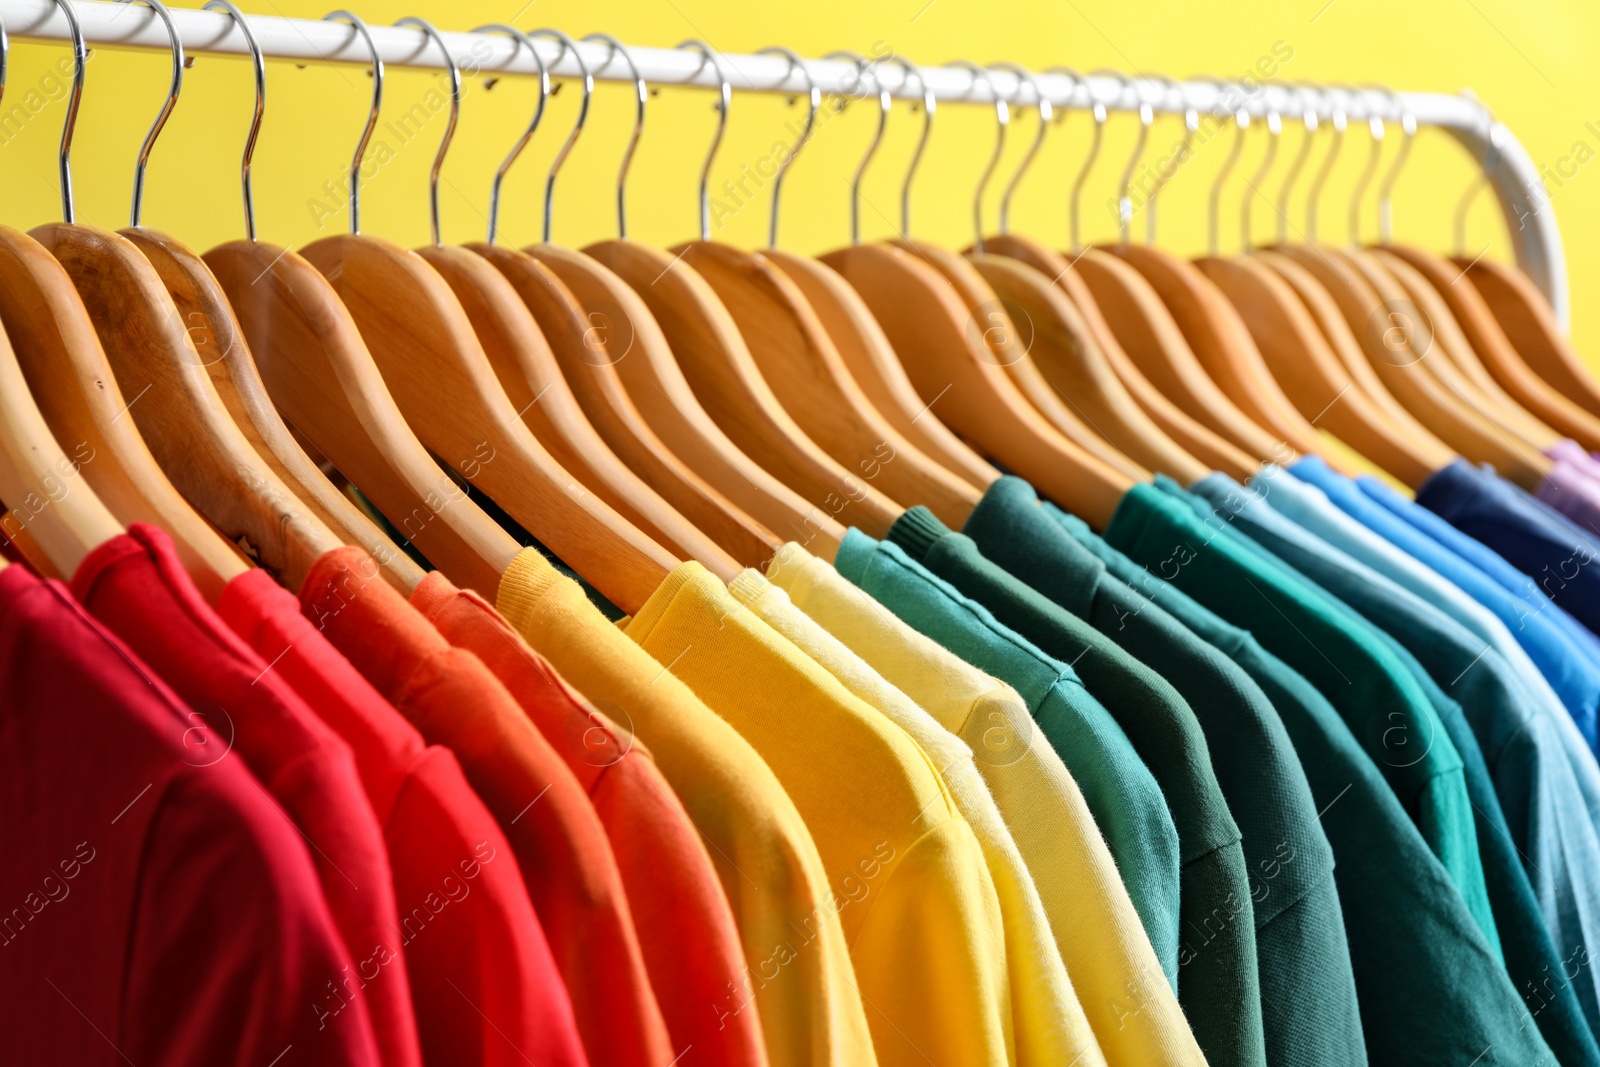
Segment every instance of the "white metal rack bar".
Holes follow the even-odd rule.
[[[1509,128],[1493,124],[1494,154],[1489,153],[1492,119],[1468,96],[1402,92],[1400,100],[1419,125],[1448,131],[1476,160],[1495,160],[1486,176],[1504,214],[1518,264],[1546,294],[1564,325],[1570,308],[1563,247],[1554,215],[1534,163]],[[1116,78],[1098,76],[1080,84],[1062,74],[1037,74],[1037,85],[1056,107],[1086,109],[1095,101],[1113,110],[1134,110],[1146,103],[1160,113],[1179,113],[1191,107],[1205,114],[1221,107],[1226,89],[1216,82],[1136,79],[1134,91]],[[266,57],[367,64],[366,47],[348,24],[252,15],[249,23]],[[165,27],[145,5],[76,0],[75,8],[89,46],[167,49]],[[466,69],[530,75],[536,72],[534,61],[507,36],[442,32],[453,58]],[[736,92],[800,93],[806,88],[802,75],[781,56],[722,54],[723,68]],[[228,14],[172,7],[171,14],[186,49],[191,53],[248,54],[244,37]],[[649,83],[716,87],[716,75],[693,51],[629,46],[641,74]],[[13,38],[69,40],[67,21],[53,0],[0,0],[0,17]],[[370,30],[383,62],[394,66],[442,69],[442,56],[420,30],[371,24]],[[921,66],[926,86],[941,103],[993,103],[989,89],[961,67]],[[1250,93],[1228,95],[1228,108],[1241,107],[1259,119],[1274,110],[1287,118],[1299,115],[1309,97],[1287,86],[1267,84]],[[806,60],[806,72],[823,93],[858,94],[864,85],[855,65],[846,61]],[[627,65],[603,43],[580,44],[580,52],[595,77],[604,80],[628,80]],[[876,64],[866,85],[873,92],[877,84],[898,98],[917,98],[924,90],[896,64]],[[993,91],[1015,104],[1032,104],[1032,93],[1013,73],[991,72]],[[557,42],[540,38],[536,43],[554,75],[577,76],[579,67]],[[1343,109],[1353,122],[1362,116],[1362,107],[1385,108],[1380,94],[1367,93],[1360,108],[1347,98]],[[1325,121],[1339,105],[1329,94],[1316,94],[1315,107]]]

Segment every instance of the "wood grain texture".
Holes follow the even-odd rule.
[[[436,463],[401,414],[349,311],[317,268],[296,253],[262,242],[236,241],[214,248],[203,257],[228,297],[272,400],[292,425],[353,482],[398,531],[455,584],[493,598],[503,572],[520,546],[494,523]]]
[[[246,560],[184,498],[155,459],[128,408],[149,398],[123,394],[73,278],[37,239],[15,230],[0,227],[0,315],[36,404],[62,450],[79,460],[85,481],[123,526],[142,521],[161,528],[172,537],[178,556],[204,598],[215,603],[227,581],[246,570]]]
[[[591,425],[616,455],[742,566],[762,566],[780,546],[782,540],[681,459],[656,432],[629,395],[616,366],[625,359],[648,359],[631,329],[614,331],[615,314],[585,306],[552,269],[521,250],[495,245],[475,244],[465,246],[502,274],[536,322],[544,351],[530,353],[542,358],[512,365],[491,358],[512,402],[532,415],[542,408],[545,392],[567,391]]]

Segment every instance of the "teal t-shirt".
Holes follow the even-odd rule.
[[[1509,974],[1551,1050],[1561,1064],[1595,1064],[1600,1053],[1570,980],[1574,959],[1558,950],[1545,926],[1538,899],[1524,870],[1500,805],[1495,799],[1480,749],[1459,742],[1469,794],[1478,813],[1479,841],[1490,900],[1500,930]],[[1262,649],[1248,633],[1230,625],[1183,592],[1153,576],[1099,538],[1080,520],[1044,503],[1044,512],[1107,566],[1111,573],[1148,595],[1244,669],[1260,685],[1287,724],[1311,714],[1338,715],[1304,678]],[[1355,884],[1354,871],[1368,872],[1373,885],[1392,874],[1389,857],[1373,851],[1365,840],[1350,843],[1337,835],[1338,821],[1325,821],[1343,877],[1346,923],[1353,947],[1365,940],[1367,928],[1350,887]],[[1387,963],[1360,979],[1362,1017],[1370,1024],[1398,1003],[1383,983],[1396,977]],[[1333,757],[1321,752],[1305,755],[1305,765],[1313,778]],[[1459,714],[1443,718],[1453,738],[1468,728]],[[1426,676],[1431,702],[1447,699]],[[1269,1043],[1272,1035],[1270,998],[1266,1003]],[[1272,989],[1263,966],[1263,987]],[[1250,832],[1245,833],[1248,856]],[[1353,950],[1353,961],[1363,957]]]
[[[984,557],[970,538],[950,530],[924,507],[906,511],[892,526],[887,538],[1053,658],[1071,663],[1086,686],[1118,721],[1162,791],[1178,831],[1183,863],[1180,886],[1181,919],[1178,996],[1198,1043],[1213,1067],[1266,1065],[1250,881],[1239,832],[1214,773],[1205,735],[1194,712],[1171,684],[1094,628]]]
[[[1242,836],[1256,930],[1256,960],[1263,997],[1263,1019],[1267,1062],[1275,1067],[1360,1067],[1367,1063],[1346,932],[1334,881],[1334,853],[1317,818],[1317,806],[1288,734],[1266,694],[1242,667],[1173,615],[1113,575],[1103,561],[1075,540],[1039,504],[1030,484],[1008,476],[993,483],[963,528],[986,556],[1089,624],[1169,681],[1190,706],[1206,736],[1213,770]]]
[[[1370,1064],[1552,1064],[1557,1062],[1480,928],[1415,816],[1421,782],[1400,776],[1413,803],[1402,805],[1394,785],[1397,769],[1377,761],[1347,719],[1357,694],[1340,694],[1328,678],[1353,686],[1374,666],[1356,667],[1367,645],[1327,642],[1346,667],[1342,676],[1331,659],[1312,667],[1318,653],[1296,624],[1311,625],[1294,577],[1199,519],[1193,509],[1150,485],[1137,485],[1125,496],[1106,533],[1107,548],[1119,549],[1152,579],[1136,585],[1171,610],[1180,591],[1237,629],[1211,635],[1258,679],[1278,710],[1301,759],[1337,860],[1335,876],[1349,940]],[[1396,707],[1415,734],[1418,710]],[[1408,677],[1410,699],[1425,707],[1426,698]],[[1391,671],[1399,668],[1374,637],[1367,642],[1386,656]]]
[[[1051,657],[999,622],[984,608],[926,570],[898,548],[849,529],[835,557],[835,569],[906,623],[969,663],[1011,685],[1025,700],[1042,733],[1073,776],[1114,858],[1119,873],[1171,986],[1176,992],[1179,954],[1180,839],[1162,792],[1121,727],[1084,686],[1072,667]]]

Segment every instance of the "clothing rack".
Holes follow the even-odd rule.
[[[1407,113],[1420,128],[1431,127],[1450,133],[1481,166],[1505,217],[1517,264],[1545,293],[1563,326],[1569,323],[1570,303],[1563,247],[1553,211],[1534,162],[1512,132],[1469,95],[1405,92],[1393,97],[1371,89],[1356,97],[1341,88],[1309,95],[1290,86],[1260,82],[1251,92],[1239,93],[1237,83],[1136,77],[1130,82],[1099,74],[1081,82],[1062,74],[1037,73],[1036,85],[1054,107],[1085,110],[1098,103],[1110,110],[1135,111],[1146,105],[1158,113],[1177,114],[1190,110],[1227,115],[1240,109],[1259,119],[1274,113],[1293,121],[1310,106],[1322,120],[1364,121],[1370,112],[1396,123]],[[1015,106],[1033,106],[1032,88],[1010,71],[990,70],[988,85],[959,66],[920,66],[921,83],[895,63],[874,64],[867,82],[898,98],[919,99],[926,89],[941,103],[993,104],[995,92]],[[858,95],[864,86],[859,66],[844,60],[804,60],[804,74],[783,56],[719,54],[722,70],[735,92],[805,93],[808,78],[824,94]],[[345,23],[250,15],[248,21],[265,57],[365,64],[370,61],[366,43]],[[142,5],[76,0],[74,6],[88,46],[169,49],[165,27],[152,9]],[[535,61],[510,37],[442,31],[443,41],[458,65],[499,74],[536,74]],[[228,13],[175,8],[169,9],[185,49],[194,54],[249,54],[244,36]],[[696,51],[628,46],[639,73],[648,83],[717,88],[719,75]],[[67,19],[53,0],[0,0],[0,19],[14,38],[69,41]],[[383,63],[409,68],[444,69],[439,49],[421,30],[371,24],[369,30]],[[597,80],[624,81],[633,78],[627,63],[604,42],[579,44],[579,54]],[[554,76],[578,77],[579,65],[560,43],[541,37],[535,43]]]

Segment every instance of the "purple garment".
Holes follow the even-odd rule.
[[[1547,456],[1554,461],[1554,466],[1535,494],[1539,500],[1548,505],[1593,535],[1600,536],[1600,466],[1574,441],[1563,439],[1547,450]]]

